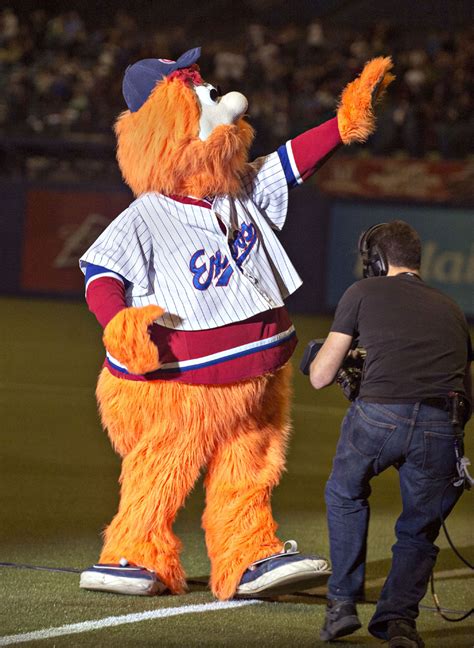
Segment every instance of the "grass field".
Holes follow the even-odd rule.
[[[83,569],[98,558],[101,529],[109,522],[117,507],[119,462],[99,425],[94,397],[95,380],[103,358],[99,327],[83,304],[0,298],[1,364],[0,400],[2,409],[0,540],[0,562]],[[324,612],[324,586],[308,594],[241,606],[216,604],[206,585],[209,569],[200,522],[204,492],[199,481],[175,527],[184,543],[183,559],[190,581],[190,591],[186,596],[143,598],[80,591],[77,574],[0,567],[0,645],[49,646],[215,646],[304,647],[325,645],[317,639]],[[302,550],[328,554],[323,491],[347,402],[336,386],[316,394],[305,378],[295,371],[294,432],[288,459],[288,470],[274,494],[273,505],[281,539],[296,538]],[[373,646],[381,643],[369,636],[365,628],[390,562],[390,549],[394,539],[393,526],[400,507],[396,470],[390,470],[374,482],[369,546],[367,602],[358,608],[365,627],[337,645]],[[470,609],[474,601],[472,573],[457,559],[442,535],[437,566],[437,591],[444,607],[458,610]],[[418,623],[427,647],[474,646],[474,618],[455,624],[445,622],[430,609],[433,600],[427,595]],[[448,528],[458,548],[472,561],[474,556],[471,516],[473,495],[466,493],[449,519]],[[294,359],[298,363],[307,340],[327,334],[329,318],[294,317],[301,341]],[[473,422],[467,428],[466,454],[474,458]],[[56,632],[50,629],[79,624]]]

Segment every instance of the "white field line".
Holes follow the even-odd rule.
[[[125,615],[109,617],[44,629],[27,633],[0,637],[0,646],[7,646],[32,641],[48,639],[55,637],[83,633],[108,627],[130,624],[156,619],[164,618],[193,613],[202,613],[243,607],[264,602],[254,599],[245,601],[232,601],[166,608]],[[435,572],[435,580],[444,580],[472,575],[472,571],[468,568],[457,568],[459,569],[446,570]],[[366,582],[366,587],[377,587],[383,585],[385,578],[378,578]],[[324,594],[326,590],[326,586],[310,589],[307,593]],[[285,598],[281,597],[280,604],[285,603]]]
[[[175,616],[187,614],[212,612],[238,608],[263,602],[254,600],[238,601],[216,602],[204,604],[156,609],[143,612],[118,616],[114,616],[55,627],[48,628],[23,634],[9,635],[0,637],[0,646],[7,646],[32,641],[48,639],[61,636],[83,633],[110,627]]]

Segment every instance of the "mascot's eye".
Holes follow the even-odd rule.
[[[219,97],[221,96],[220,89],[210,85],[204,85],[200,86],[196,86],[195,89],[197,95],[200,101],[201,105],[215,105],[218,101]]]

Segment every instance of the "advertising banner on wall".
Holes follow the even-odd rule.
[[[332,309],[336,306],[344,290],[355,281],[362,277],[362,270],[357,248],[358,239],[361,232],[371,225],[397,219],[402,219],[411,224],[420,234],[423,248],[421,273],[424,280],[454,298],[468,316],[474,317],[474,211],[467,209],[444,208],[433,206],[402,206],[398,204],[370,204],[335,202],[331,208],[328,246],[329,250],[326,279],[326,305]]]
[[[412,159],[361,158],[340,156],[323,166],[315,177],[317,185],[325,193],[342,198],[347,197],[394,200],[408,202],[447,203],[457,205],[474,205],[474,162],[461,160],[457,161]]]
[[[84,291],[84,279],[77,262],[81,255],[113,219],[130,204],[130,195],[124,191],[84,191],[47,188],[49,189],[31,189],[27,192],[21,279],[21,287],[23,291],[44,293],[79,294]]]

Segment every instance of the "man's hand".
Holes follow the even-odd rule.
[[[330,332],[325,342],[311,364],[310,369],[310,379],[312,386],[316,389],[320,389],[329,385],[333,382],[351,346],[353,338],[349,335],[336,332]]]

